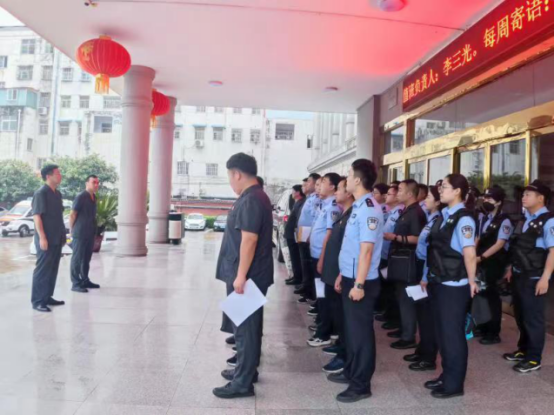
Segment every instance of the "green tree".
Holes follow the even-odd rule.
[[[110,189],[109,185],[114,185],[118,180],[118,176],[115,167],[108,164],[97,155],[93,155],[83,158],[59,157],[53,159],[52,162],[59,166],[62,176],[62,182],[59,189],[65,199],[73,200],[81,192],[85,189],[85,184],[86,178],[90,175],[94,175],[98,176],[100,183],[100,187],[99,192],[105,193],[110,193]]]
[[[41,186],[41,182],[40,178],[27,163],[17,160],[4,160],[0,162],[0,201],[6,204],[10,207],[20,201],[32,196],[35,191]]]

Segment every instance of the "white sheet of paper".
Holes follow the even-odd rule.
[[[315,278],[316,294],[318,299],[319,298],[325,298],[325,284],[322,280],[321,278]]]
[[[381,269],[380,271],[384,279],[387,279],[388,273],[388,268],[383,268],[385,269]]]
[[[299,227],[298,232],[298,236],[297,241],[300,242],[307,242],[311,234],[311,227],[301,226],[303,227]]]
[[[233,322],[236,326],[240,326],[247,318],[267,303],[267,299],[252,280],[250,279],[245,283],[244,294],[240,295],[235,292],[231,293],[227,298],[220,303],[220,308]]]
[[[428,297],[428,295],[426,291],[422,290],[422,289],[421,285],[417,285],[413,286],[408,286],[406,289],[407,295],[412,298],[416,301]]]

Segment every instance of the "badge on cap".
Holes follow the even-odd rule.
[[[461,232],[462,230],[462,236],[463,234],[464,238],[468,239],[472,238],[473,234],[473,227],[471,226],[463,226]]]
[[[378,223],[379,222],[378,218],[374,217],[371,217],[367,219],[367,223],[369,230],[373,231],[377,229]]]

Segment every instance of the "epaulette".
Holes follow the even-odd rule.
[[[367,206],[370,207],[374,207],[374,205],[371,199],[372,198],[366,198],[366,200],[365,201]]]

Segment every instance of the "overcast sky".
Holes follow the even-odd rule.
[[[23,24],[2,8],[0,6],[0,26],[22,26]]]

